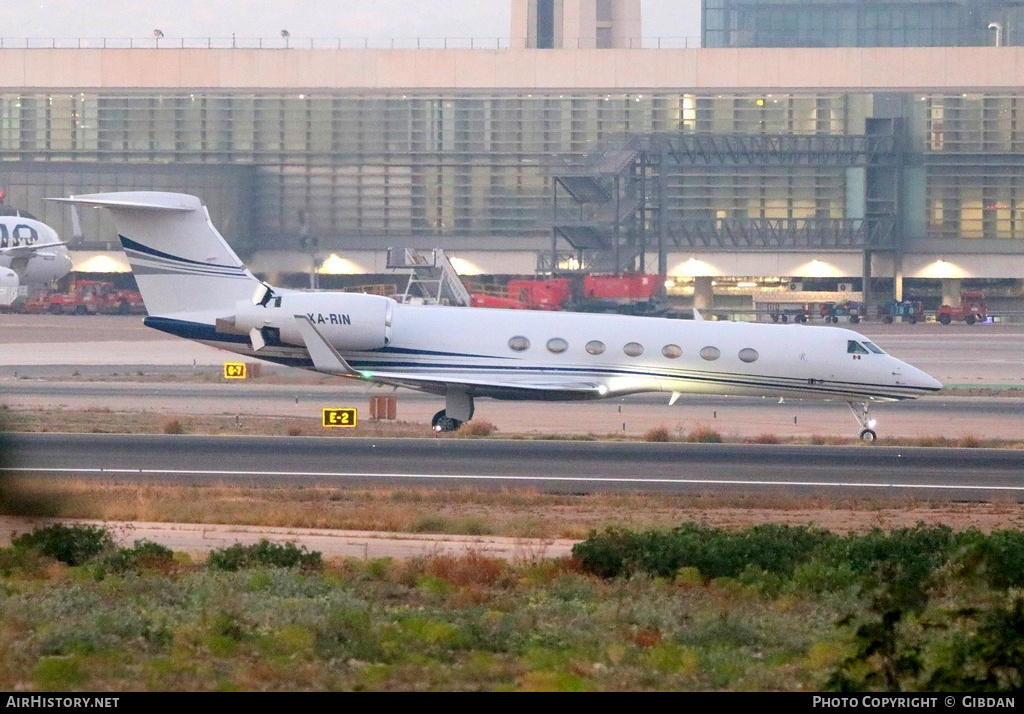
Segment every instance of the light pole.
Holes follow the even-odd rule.
[[[280,31],[280,35],[285,41],[285,45],[286,49],[289,48],[290,38],[290,33],[287,29],[283,29]]]
[[[995,31],[995,46],[998,47],[1002,46],[1002,25],[996,22],[992,22],[988,24],[988,29]]]
[[[152,33],[155,38],[156,47],[159,48],[159,43],[160,39],[164,37],[164,33],[159,29],[154,29]]]

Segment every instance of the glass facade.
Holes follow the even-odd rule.
[[[993,22],[1001,25],[1000,42],[1006,45],[1024,45],[1024,4],[1019,0],[703,0],[702,39],[703,47],[893,47],[916,46],[982,46],[995,44],[995,33],[988,25]]]
[[[921,148],[926,175],[926,214],[925,236],[937,238],[1024,239],[1024,142],[1024,96],[1007,96],[972,94],[917,96],[913,109],[923,131]]]
[[[296,249],[302,236],[319,236],[322,246],[344,247],[346,239],[380,237],[382,247],[421,235],[442,246],[446,237],[473,238],[481,245],[509,245],[509,239],[547,235],[554,175],[585,164],[588,154],[621,141],[624,134],[675,133],[721,135],[861,136],[876,109],[876,97],[868,93],[575,93],[521,94],[473,93],[352,95],[339,94],[156,93],[25,93],[0,95],[0,182],[11,202],[40,216],[64,235],[72,235],[68,217],[43,197],[115,190],[170,190],[198,194],[211,205],[211,215],[241,253],[260,248]],[[910,139],[907,203],[909,237],[1024,239],[1024,93],[899,95]],[[714,158],[671,165],[665,205],[669,220],[860,218],[863,186],[846,161],[821,158],[784,165]],[[104,212],[87,212],[91,222]]]

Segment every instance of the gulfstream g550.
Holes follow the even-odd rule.
[[[685,393],[745,395],[846,401],[857,416],[865,441],[875,438],[868,402],[910,399],[941,389],[941,384],[925,373],[889,355],[860,334],[836,327],[689,321],[630,316],[405,305],[383,296],[338,292],[284,291],[261,282],[245,267],[212,224],[201,200],[191,195],[151,192],[90,194],[58,200],[110,209],[149,313],[146,326],[250,357],[365,381],[416,389],[445,397],[445,407],[434,416],[433,427],[440,431],[454,431],[473,417],[475,397],[521,400],[590,400],[644,392],[671,392],[671,404]]]

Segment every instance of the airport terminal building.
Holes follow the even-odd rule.
[[[9,204],[27,209],[69,237],[71,217],[44,197],[117,190],[167,190],[198,194],[235,250],[268,275],[306,271],[311,252],[338,257],[331,269],[359,273],[382,272],[388,246],[441,247],[460,258],[465,271],[504,275],[571,270],[647,271],[708,286],[711,279],[879,281],[900,293],[904,279],[940,280],[951,295],[963,279],[1020,279],[1024,269],[1024,48],[1008,43],[1017,30],[1007,26],[1001,46],[840,47],[738,46],[735,38],[701,49],[646,46],[611,31],[614,4],[590,1],[597,11],[583,20],[606,30],[591,42],[547,42],[558,35],[544,24],[545,48],[530,43],[433,49],[303,48],[298,42],[274,47],[96,47],[0,48],[0,185]],[[82,215],[83,249],[115,238],[102,211]],[[527,0],[536,4],[512,18],[537,23],[551,2]],[[705,0],[705,28],[719,16],[715,0]]]

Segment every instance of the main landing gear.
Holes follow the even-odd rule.
[[[872,443],[877,439],[877,435],[874,429],[877,423],[875,419],[870,418],[868,404],[867,402],[854,403],[853,401],[847,403],[862,429],[858,437],[865,442]]]
[[[464,422],[447,416],[446,410],[442,409],[433,416],[431,424],[434,431],[439,432],[453,432],[458,430]]]
[[[466,422],[472,418],[474,411],[473,397],[466,392],[455,388],[449,387],[446,393],[446,407],[434,415],[431,422],[433,430],[437,432],[455,432]]]

